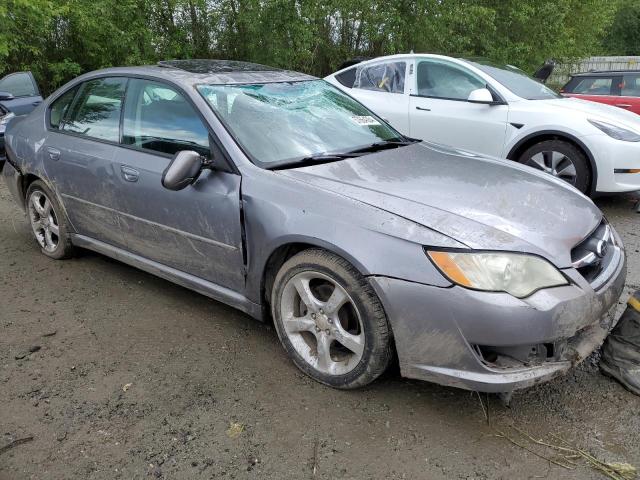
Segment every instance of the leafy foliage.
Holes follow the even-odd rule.
[[[108,66],[153,63],[160,59],[177,58],[223,58],[253,61],[299,70],[318,75],[330,73],[347,58],[415,51],[489,57],[531,70],[547,58],[570,59],[598,53],[604,33],[613,19],[617,3],[597,0],[396,0],[392,2],[379,0],[4,0],[0,5],[0,73],[29,69],[33,71],[45,91],[49,92],[80,73]]]
[[[611,28],[604,41],[604,47],[610,53],[616,55],[640,55],[640,3],[636,0],[623,0],[616,14]]]

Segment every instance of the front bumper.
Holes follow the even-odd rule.
[[[385,277],[370,277],[370,281],[382,301],[391,325],[403,376],[471,390],[490,392],[509,392],[549,380],[567,371],[601,345],[614,323],[614,312],[626,280],[626,258],[623,250],[612,276],[596,291],[573,269],[564,272],[573,280],[571,285],[541,290],[524,299],[518,299],[507,294],[472,291],[461,287],[441,288]],[[490,362],[481,354],[482,347],[490,346],[499,351],[522,351],[524,346],[551,345],[553,356],[528,362],[506,357],[509,362]]]
[[[594,191],[602,193],[630,192],[640,190],[640,173],[615,173],[627,170],[640,169],[640,142],[627,142],[614,139],[604,134],[586,136],[581,138],[596,160],[597,168],[597,183]]]

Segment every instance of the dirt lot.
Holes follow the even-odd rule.
[[[346,392],[331,390],[306,378],[287,360],[272,328],[214,301],[88,251],[71,261],[57,262],[42,257],[30,235],[25,218],[2,183],[0,191],[0,449],[18,439],[33,436],[32,440],[0,453],[0,479],[222,478],[257,479],[330,479],[603,478],[580,462],[574,470],[563,469],[495,435],[500,429],[522,445],[548,457],[554,452],[532,444],[508,427],[512,425],[550,441],[554,433],[608,461],[624,461],[640,466],[640,399],[600,374],[592,358],[566,377],[515,396],[510,408],[503,407],[494,396],[489,398],[490,427],[487,423],[477,394],[403,379],[394,370],[365,390]],[[636,195],[603,198],[598,202],[624,238],[630,256],[627,294],[640,287],[640,215],[631,211]]]

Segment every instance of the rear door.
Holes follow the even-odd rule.
[[[43,101],[37,84],[31,72],[18,72],[6,76],[0,79],[0,92],[7,93],[13,96],[13,99],[9,100],[0,101],[1,104],[17,115],[24,115],[29,113],[38,105]]]
[[[623,77],[623,82],[621,88],[621,95],[616,106],[626,109],[636,114],[640,114],[640,73],[634,73],[632,74],[625,74]]]
[[[164,188],[161,183],[163,173],[176,153],[183,150],[193,150],[205,157],[212,157],[211,134],[193,104],[175,86],[153,80],[131,79],[128,88],[123,120],[122,146],[118,151],[115,161],[119,220],[126,240],[127,250],[159,263],[237,291],[242,290],[244,283],[240,198],[240,176],[220,168],[204,171],[195,183],[180,191],[172,191]],[[212,160],[220,167],[223,163],[218,150]]]
[[[120,167],[113,161],[119,144],[121,111],[127,79],[122,77],[107,77],[87,81],[66,92],[53,102],[47,115],[48,128],[49,132],[40,151],[45,168],[64,204],[70,221],[79,234],[119,247],[124,245],[115,210],[118,200],[115,180],[120,177]]]
[[[508,105],[493,105],[472,103],[467,101],[472,91],[487,87],[487,82],[468,69],[455,63],[440,59],[417,59],[414,90],[410,98],[409,108],[410,116],[410,136],[416,138],[452,146],[463,149],[500,157],[504,146],[508,113]]]

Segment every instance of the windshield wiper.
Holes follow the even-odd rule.
[[[399,137],[396,139],[392,139],[374,143],[370,145],[346,152],[315,154],[299,159],[280,162],[264,167],[270,170],[275,170],[291,168],[295,168],[332,162],[344,159],[359,157],[366,154],[386,149],[399,147],[413,144],[422,140],[420,140],[404,137]]]
[[[346,153],[324,154],[318,154],[312,155],[299,159],[280,162],[274,164],[267,167],[266,168],[270,170],[276,170],[290,168],[295,168],[313,165],[328,163],[348,158],[352,158],[361,156],[359,152],[348,152]]]
[[[416,139],[404,138],[406,139],[391,140],[387,140],[379,142],[374,143],[370,145],[350,151],[349,153],[368,153],[375,152],[386,149],[396,148],[413,144],[421,141]]]

